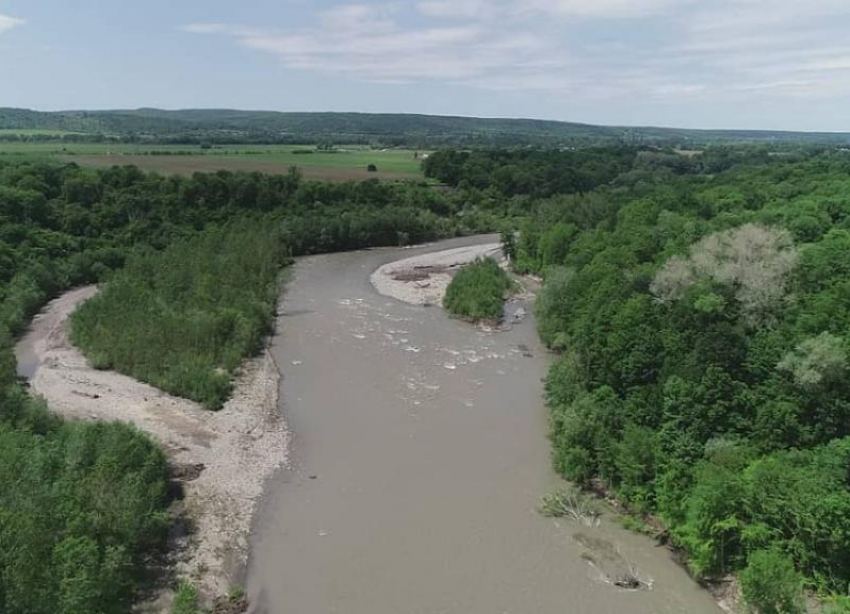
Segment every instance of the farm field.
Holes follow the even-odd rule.
[[[205,149],[192,145],[147,145],[100,143],[55,143],[0,142],[0,160],[46,158],[97,168],[126,165],[134,165],[143,170],[169,174],[191,175],[196,172],[213,172],[221,170],[274,173],[285,173],[294,166],[300,169],[305,178],[332,181],[344,181],[374,178],[387,181],[422,180],[423,176],[417,151],[403,149],[372,150],[366,147],[344,147],[332,152],[316,150],[314,145],[243,145],[221,146]],[[368,172],[367,167],[371,164],[375,165],[378,172]]]
[[[56,136],[77,135],[82,133],[63,130],[41,129],[27,129],[5,128],[0,128],[0,136],[7,135],[13,135],[21,137],[34,136]]]

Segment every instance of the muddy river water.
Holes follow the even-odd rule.
[[[287,287],[273,353],[282,372],[281,407],[292,431],[291,466],[271,479],[252,532],[247,586],[256,614],[718,614],[715,604],[672,560],[668,551],[606,519],[597,527],[543,517],[536,511],[540,496],[562,485],[551,469],[541,379],[551,358],[540,344],[530,316],[506,331],[491,333],[450,318],[438,307],[413,306],[379,295],[369,283],[369,275],[382,264],[424,252],[490,241],[493,237],[447,241],[426,247],[324,255],[300,260]],[[627,561],[652,588],[633,591],[613,586],[606,576],[606,558]]]

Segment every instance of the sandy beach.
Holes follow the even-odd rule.
[[[487,243],[431,252],[399,260],[380,266],[370,277],[371,283],[379,293],[415,305],[440,305],[454,273],[464,266],[479,258],[490,257],[503,260],[500,243]]]

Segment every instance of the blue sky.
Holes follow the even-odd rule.
[[[850,131],[850,0],[401,0],[345,2],[338,0],[70,0],[0,0],[0,105],[49,109],[164,107],[168,108],[219,107],[271,110],[401,112],[555,119],[603,124]]]

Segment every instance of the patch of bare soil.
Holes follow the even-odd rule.
[[[33,322],[30,331],[18,344],[17,355],[35,367],[29,383],[35,394],[44,398],[52,411],[69,419],[119,421],[135,425],[163,446],[183,486],[185,511],[190,529],[176,550],[175,568],[178,575],[191,579],[206,599],[229,592],[234,577],[245,564],[251,520],[266,479],[287,460],[288,430],[277,410],[280,374],[269,350],[245,362],[237,378],[232,397],[219,412],[210,412],[194,402],[172,396],[151,386],[115,372],[94,370],[68,339],[68,316],[77,306],[97,292],[96,286],[75,289],[52,301]],[[151,609],[166,608],[171,596],[159,595]]]

